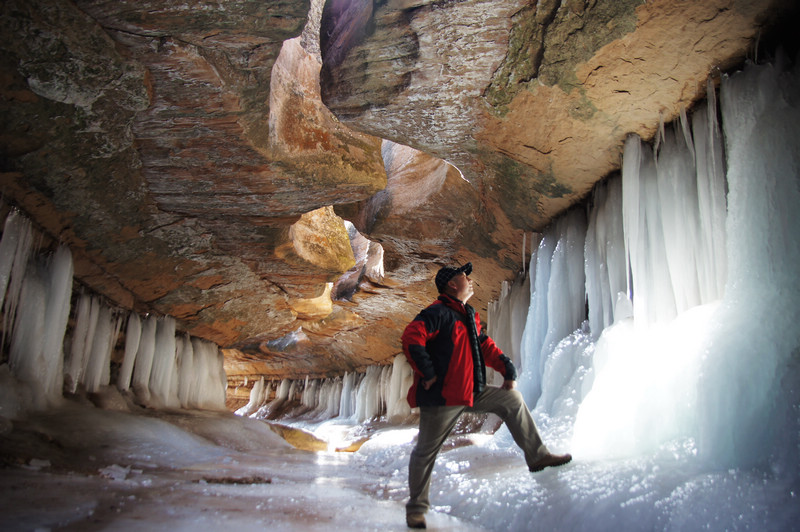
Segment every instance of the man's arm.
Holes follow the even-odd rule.
[[[420,314],[407,326],[401,338],[404,353],[411,366],[415,373],[421,377],[423,387],[427,390],[436,380],[436,375],[432,360],[425,347],[428,340],[434,335],[426,324],[422,315]]]
[[[482,334],[479,339],[486,364],[502,374],[506,382],[509,381],[515,381],[517,377],[517,371],[513,363],[499,348],[489,336]]]

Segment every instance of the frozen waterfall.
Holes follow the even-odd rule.
[[[519,385],[541,424],[578,458],[639,456],[675,445],[686,448],[712,467],[767,466],[786,475],[798,475],[798,405],[800,401],[800,334],[796,325],[800,316],[800,120],[797,68],[786,71],[781,65],[749,66],[742,72],[722,79],[718,111],[713,85],[708,86],[709,99],[675,124],[662,125],[652,148],[632,134],[625,144],[621,174],[595,187],[587,217],[582,209],[572,210],[545,230],[531,257],[528,285],[513,288],[530,291],[528,298],[503,297],[509,308],[493,310],[491,332],[501,344],[511,342],[507,330],[495,324],[500,316],[528,315],[520,345],[522,377]]]

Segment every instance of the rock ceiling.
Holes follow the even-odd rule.
[[[22,209],[41,231],[43,243],[63,241],[73,250],[77,283],[105,296],[120,308],[175,316],[184,330],[225,347],[228,375],[304,376],[340,373],[387,361],[399,351],[399,333],[416,311],[435,297],[431,278],[440,265],[472,260],[479,293],[473,301],[480,311],[521,268],[523,233],[540,229],[554,216],[585,198],[595,182],[618,170],[623,141],[630,132],[651,139],[661,120],[669,121],[704,96],[708,82],[755,53],[758,39],[791,8],[791,1],[686,0],[387,0],[270,1],[256,0],[5,0],[2,5],[0,92],[2,209]]]

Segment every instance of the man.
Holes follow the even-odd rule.
[[[410,458],[409,469],[410,498],[406,506],[408,527],[426,528],[424,513],[429,509],[429,490],[432,471],[438,452],[463,411],[495,413],[506,423],[515,442],[522,449],[530,471],[535,472],[551,466],[563,465],[571,461],[571,454],[552,455],[543,443],[522,394],[515,390],[517,373],[513,363],[482,330],[479,316],[467,302],[473,294],[471,262],[457,268],[443,267],[437,273],[435,283],[440,294],[437,300],[419,313],[402,334],[403,350],[415,373],[415,380],[407,396],[412,408],[420,406],[420,414],[418,439]],[[502,387],[486,386],[486,364],[505,376]]]

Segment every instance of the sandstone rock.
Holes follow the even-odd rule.
[[[373,13],[371,3],[330,2],[323,13],[321,43],[323,60],[322,99],[346,124],[453,162],[476,188],[487,191],[519,229],[541,229],[552,217],[585,196],[594,183],[618,168],[622,143],[628,132],[651,138],[661,120],[670,121],[704,94],[707,77],[744,59],[769,17],[787,8],[788,2],[765,0],[747,3],[725,0],[688,4],[669,0],[639,1],[497,2],[486,0],[451,2],[397,0],[383,3]]]

